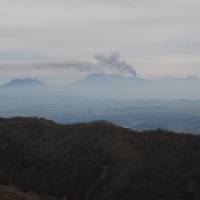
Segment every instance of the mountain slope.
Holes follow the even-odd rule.
[[[132,199],[137,200],[147,199],[158,200],[162,199],[169,200],[191,200],[200,198],[200,137],[189,135],[180,135],[160,130],[140,133],[119,127],[104,121],[89,123],[83,123],[71,125],[61,125],[44,119],[28,118],[15,118],[11,119],[0,119],[0,184],[8,184],[13,183],[25,191],[32,191],[40,195],[43,194],[54,196],[61,199],[64,195],[68,196],[68,200],[128,200]]]
[[[45,83],[37,79],[14,79],[9,82],[3,85],[1,88],[6,89],[28,89],[31,88],[29,89],[37,88],[35,89],[46,87],[47,87],[49,86]]]
[[[80,96],[98,98],[123,98],[125,94],[128,98],[136,96],[137,94],[141,89],[141,87],[145,87],[145,85],[147,86],[150,81],[136,77],[127,77],[113,74],[96,73],[92,74],[91,74],[85,78],[70,85],[67,88],[70,92]]]
[[[145,79],[138,77],[129,77],[112,74],[107,74],[95,73],[97,74],[92,74],[81,80],[69,85],[67,89],[73,94],[86,97],[107,99],[111,98],[118,99],[175,99],[200,99],[198,88],[200,81],[197,77],[188,77],[180,79],[180,78],[167,77],[159,80],[153,80]]]
[[[12,185],[0,185],[0,199],[3,200],[59,200],[53,197],[47,196],[45,195],[39,196],[32,192],[24,192],[22,191],[18,188]]]
[[[3,200],[41,200],[38,196],[32,193],[24,193],[20,191],[16,188],[12,186],[0,186],[0,199]]]

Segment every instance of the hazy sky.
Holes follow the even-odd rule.
[[[81,77],[81,74],[88,73],[88,70],[69,69],[69,63],[84,63],[81,67],[95,62],[93,57],[98,54],[109,54],[112,52],[118,52],[124,60],[136,69],[137,73],[141,76],[154,77],[169,75],[178,76],[195,75],[200,76],[200,0],[97,0],[0,0],[0,79],[15,77],[36,76],[54,79],[58,76],[69,81],[75,77]],[[58,64],[58,67],[49,68],[48,63]],[[66,69],[64,66],[60,67],[59,62],[66,63]],[[38,67],[33,67],[35,62]]]

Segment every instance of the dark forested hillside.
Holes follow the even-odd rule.
[[[13,186],[0,186],[0,199],[3,200],[40,200],[38,196],[32,193],[25,193],[21,191]]]
[[[46,195],[61,199],[65,196],[69,200],[193,200],[200,199],[200,137],[189,135],[182,135],[160,130],[154,131],[148,131],[140,133],[119,127],[107,122],[103,122],[83,123],[71,125],[61,125],[44,119],[28,118],[15,118],[11,119],[0,119],[0,185],[14,185],[24,192],[33,192],[36,194],[35,198],[42,198]]]

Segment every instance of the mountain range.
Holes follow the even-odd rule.
[[[75,95],[87,97],[109,99],[109,98],[116,99],[183,99],[195,99],[200,98],[197,85],[200,84],[200,80],[196,77],[176,78],[168,77],[161,79],[154,80],[142,78],[136,76],[132,77],[129,77],[111,74],[96,74],[92,74],[81,80],[71,84],[66,89]]]
[[[102,99],[199,99],[200,95],[198,91],[198,84],[200,84],[200,80],[196,77],[176,78],[170,77],[166,77],[162,79],[156,80],[141,78],[136,76],[132,77],[123,76],[114,74],[95,73],[87,76],[87,77],[65,86],[60,88],[53,87],[44,82],[37,79],[15,79],[3,85],[0,90],[8,91],[13,89],[16,91],[21,91],[25,90],[27,92],[28,90],[32,91],[51,92],[52,96],[59,91],[63,94],[72,96],[76,96],[89,98]]]

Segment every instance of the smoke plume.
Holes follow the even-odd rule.
[[[48,72],[54,73],[54,72],[59,75],[59,71],[62,76],[68,69],[68,71],[72,70],[78,73],[84,73],[88,74],[93,73],[110,73],[123,75],[127,75],[135,77],[136,76],[136,72],[134,68],[125,61],[120,58],[119,54],[113,54],[106,56],[101,54],[94,56],[94,61],[47,61],[29,62],[19,63],[15,62],[13,63],[0,63],[0,71],[3,75],[3,72],[9,72],[9,71],[17,73],[23,72],[23,74],[25,73],[30,74],[30,72],[40,73],[42,72],[48,74]]]
[[[122,60],[120,59],[120,55],[116,53],[115,53],[113,54],[112,54],[108,56],[107,56],[100,54],[96,56],[95,57],[95,58],[99,63],[103,65],[107,65],[108,67],[112,69],[116,69],[118,71],[122,73],[124,73],[128,74],[132,76],[136,76],[137,74],[135,69],[124,60]]]

